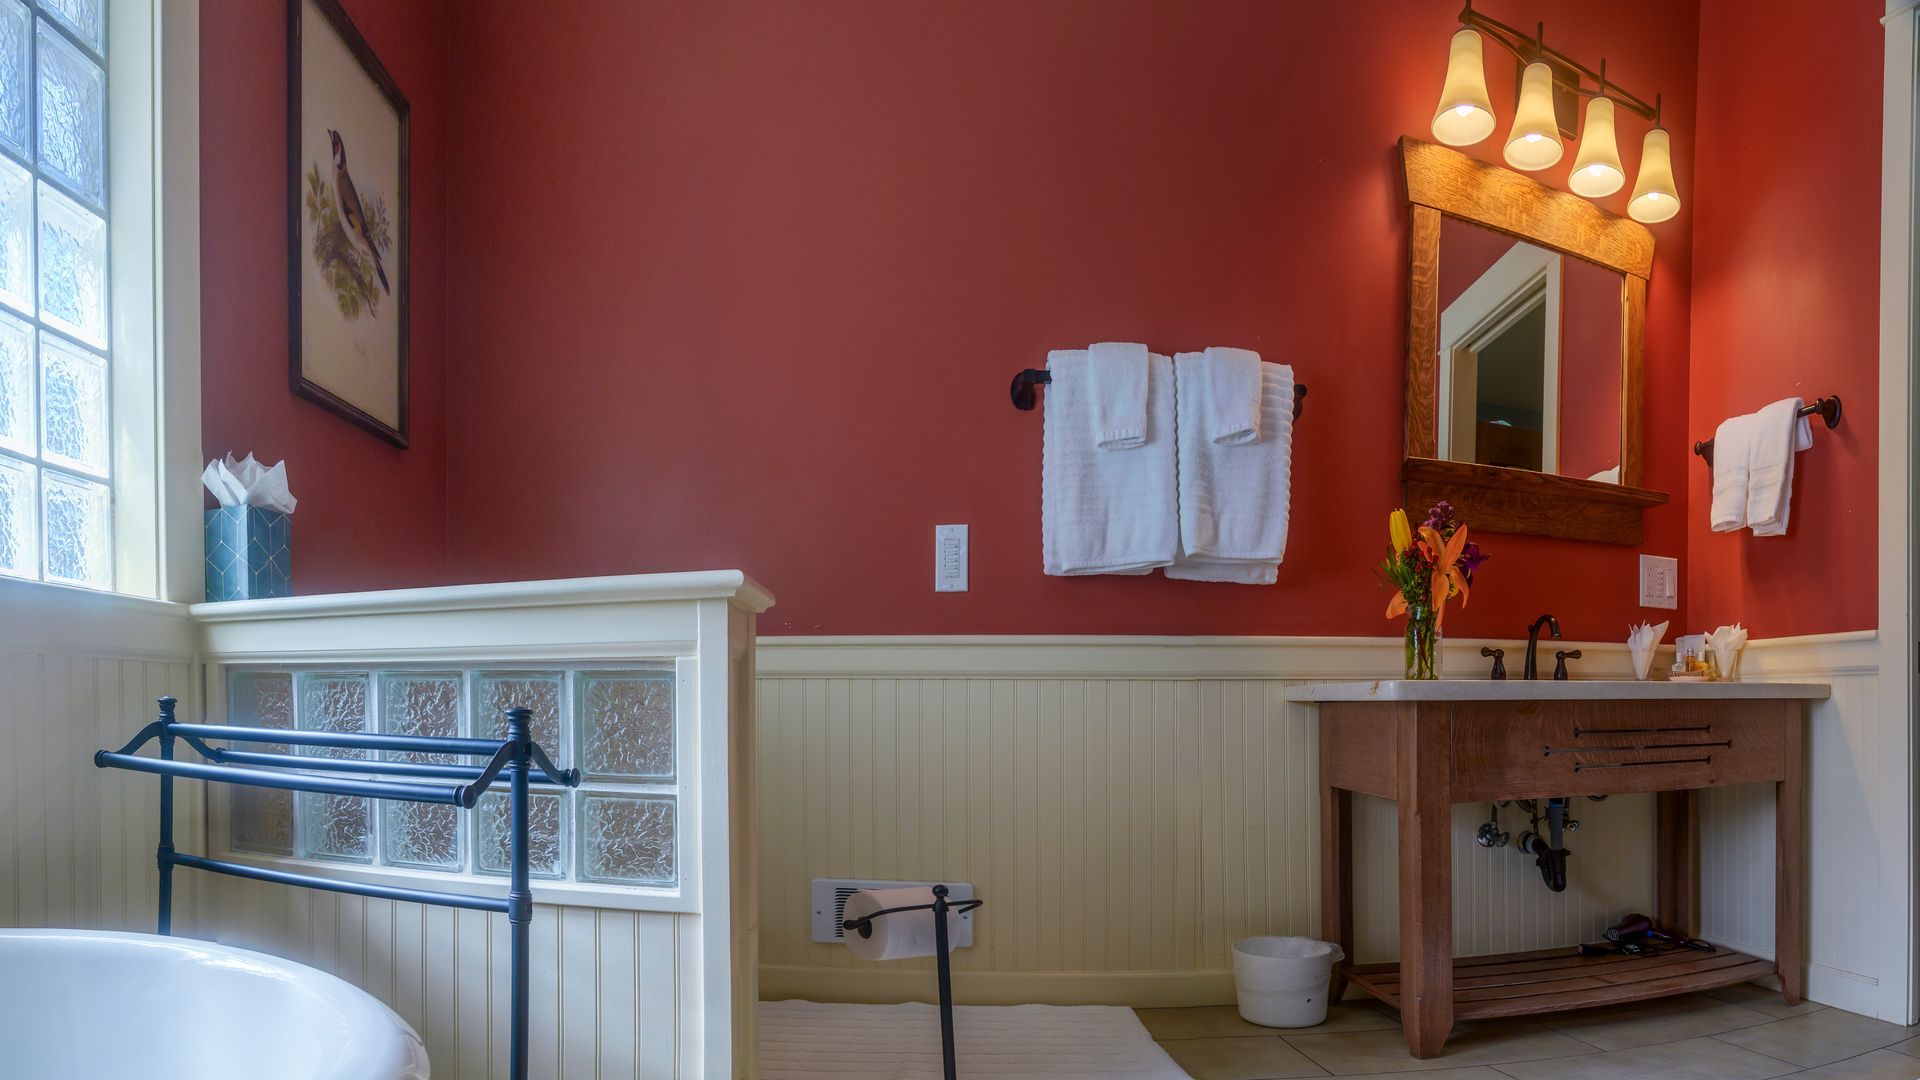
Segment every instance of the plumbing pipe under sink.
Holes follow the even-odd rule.
[[[1543,838],[1538,831],[1538,816],[1534,822],[1535,827],[1520,838],[1519,847],[1523,853],[1534,855],[1544,883],[1549,890],[1556,893],[1565,891],[1567,884],[1567,859],[1570,853],[1562,844],[1563,828],[1570,832],[1578,827],[1576,822],[1569,821],[1567,814],[1569,799],[1565,797],[1555,797],[1547,800],[1545,819],[1547,826],[1547,836]]]

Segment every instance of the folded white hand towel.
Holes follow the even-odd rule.
[[[1748,478],[1755,417],[1750,413],[1727,418],[1717,427],[1713,442],[1712,493],[1710,520],[1712,532],[1730,532],[1745,528],[1747,524]]]
[[[1147,415],[1149,352],[1143,343],[1095,343],[1088,348],[1089,376],[1093,392],[1093,432],[1096,445],[1105,449],[1132,449],[1144,444]]]
[[[1175,488],[1174,366],[1165,355],[1148,356],[1146,410],[1141,445],[1125,449],[1101,449],[1090,436],[1094,426],[1095,394],[1087,351],[1067,350],[1050,353],[1047,366],[1053,377],[1046,394],[1043,427],[1042,523],[1044,572],[1049,575],[1138,574],[1172,563],[1178,550],[1179,534]]]
[[[1261,434],[1260,416],[1263,380],[1262,363],[1259,353],[1239,348],[1211,347],[1199,354],[1182,354],[1192,369],[1188,383],[1195,392],[1192,408],[1182,408],[1183,416],[1194,418],[1205,437],[1220,445],[1242,445],[1257,442]]]
[[[1171,579],[1261,585],[1271,585],[1277,581],[1278,562],[1251,560],[1218,560],[1183,554],[1174,564],[1164,568],[1165,576]]]
[[[1777,536],[1786,533],[1789,520],[1796,453],[1811,447],[1811,429],[1807,418],[1797,415],[1804,401],[1796,397],[1773,402],[1754,414],[1750,445],[1745,516],[1755,536]],[[1719,446],[1716,441],[1715,456],[1719,460]]]
[[[1184,353],[1175,359],[1181,556],[1173,575],[1208,580],[1252,580],[1267,584],[1275,579],[1264,569],[1282,561],[1288,535],[1294,374],[1287,365],[1263,363],[1258,442],[1224,446],[1210,437],[1204,403],[1208,396],[1199,353]],[[1257,574],[1250,566],[1232,564],[1262,564]]]

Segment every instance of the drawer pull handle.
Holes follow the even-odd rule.
[[[1617,753],[1643,751],[1724,748],[1731,748],[1731,739],[1715,742],[1652,743],[1627,746],[1607,747],[1592,746],[1584,747],[1543,747],[1543,756],[1552,756],[1558,754],[1578,754]]]
[[[1575,764],[1574,772],[1594,770],[1697,764],[1711,764],[1712,760],[1711,756],[1705,757],[1673,759],[1653,761],[1592,764]]]
[[[1712,732],[1712,724],[1686,726],[1669,726],[1622,728],[1583,728],[1576,726],[1573,733],[1576,738],[1592,735],[1623,734],[1665,734],[1695,732]]]

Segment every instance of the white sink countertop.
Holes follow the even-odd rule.
[[[1294,702],[1601,700],[1824,700],[1830,696],[1830,684],[1818,681],[1769,682],[1759,681],[1704,682],[1639,681],[1620,679],[1523,680],[1459,679],[1423,680],[1383,679],[1378,680],[1301,683],[1287,687],[1286,699]]]

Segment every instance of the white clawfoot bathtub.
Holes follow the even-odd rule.
[[[398,1015],[364,992],[331,975],[278,957],[186,938],[69,930],[4,930],[0,932],[0,1039],[6,1076],[86,1080],[427,1080],[429,1064],[419,1037]]]

